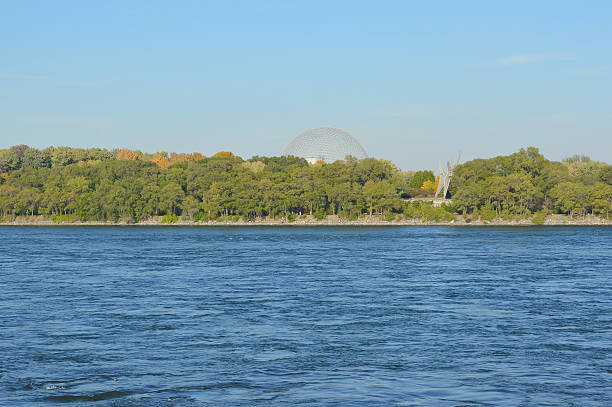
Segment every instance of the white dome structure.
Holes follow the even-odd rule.
[[[303,158],[313,164],[319,161],[323,161],[327,163],[331,163],[338,160],[344,160],[347,155],[359,159],[367,158],[367,153],[358,141],[348,133],[340,129],[329,127],[317,127],[305,131],[294,138],[285,148],[282,153],[283,157],[291,155]]]

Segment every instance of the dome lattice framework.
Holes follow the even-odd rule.
[[[367,153],[358,141],[348,133],[340,129],[329,127],[318,127],[304,131],[293,139],[285,148],[282,153],[283,157],[291,155],[304,158],[312,164],[320,160],[329,163],[339,160],[344,160],[347,155],[359,159],[367,158]]]

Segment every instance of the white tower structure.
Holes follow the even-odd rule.
[[[460,164],[461,154],[461,150],[459,150],[457,161],[453,164],[452,160],[447,162],[447,166],[446,171],[442,166],[439,161],[438,163],[440,174],[440,176],[434,198],[437,198],[441,191],[443,192],[441,198],[445,199],[448,191],[455,167]]]

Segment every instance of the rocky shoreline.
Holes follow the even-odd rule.
[[[564,215],[548,215],[542,225],[535,224],[531,218],[516,220],[506,220],[498,219],[490,221],[484,220],[470,220],[458,215],[453,221],[424,221],[420,219],[408,219],[387,221],[375,216],[362,218],[357,220],[350,220],[329,215],[326,219],[319,220],[311,216],[304,219],[299,218],[292,222],[282,219],[260,219],[246,222],[241,219],[234,221],[219,221],[197,222],[190,220],[179,220],[174,223],[162,223],[162,217],[157,217],[134,223],[122,221],[116,222],[87,221],[83,222],[55,222],[48,218],[42,217],[19,217],[9,222],[0,222],[0,226],[543,226],[599,226],[603,225],[612,226],[612,220],[608,220],[594,216],[589,216],[574,218]]]

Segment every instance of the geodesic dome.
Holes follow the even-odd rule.
[[[285,148],[282,153],[283,156],[291,155],[304,158],[312,164],[320,160],[330,163],[339,160],[344,160],[346,156],[352,156],[358,159],[367,158],[367,153],[357,140],[348,133],[340,129],[329,127],[319,127],[307,130],[295,137]]]

